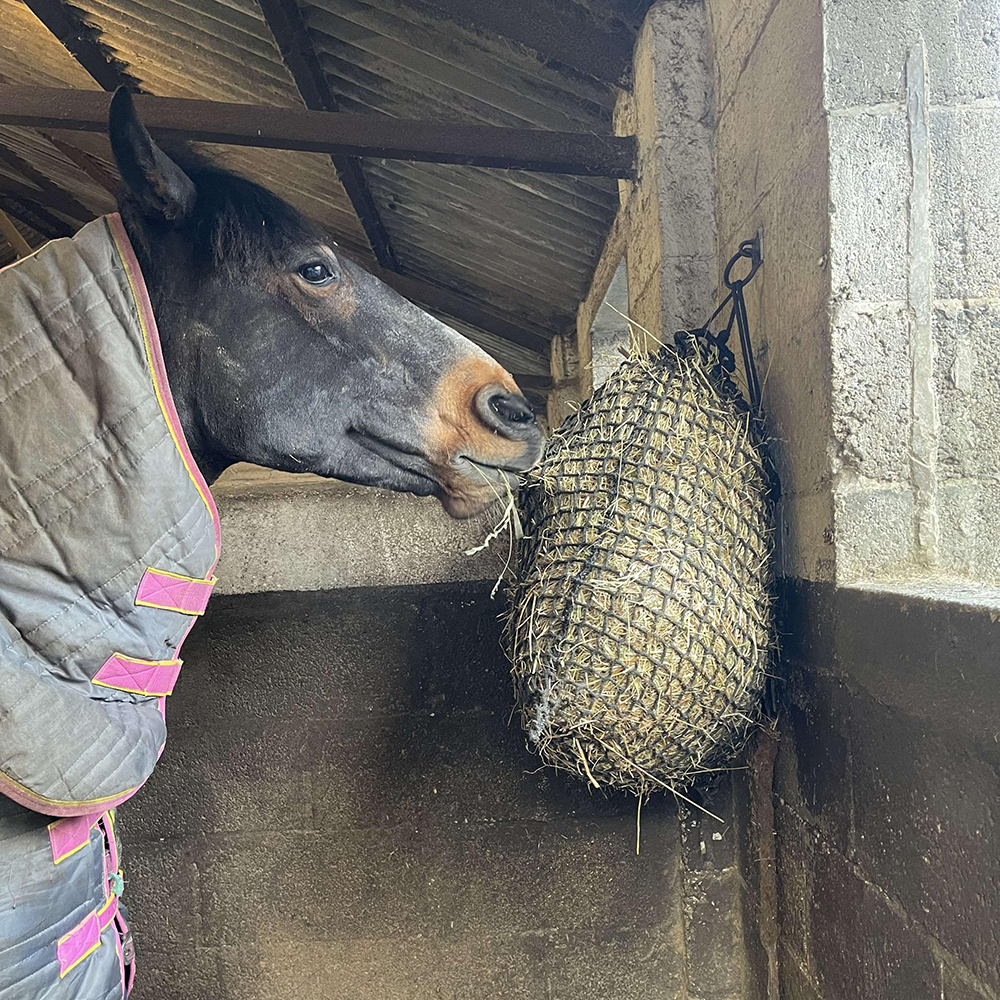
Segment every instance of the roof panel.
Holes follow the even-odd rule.
[[[515,308],[551,334],[566,327],[586,289],[617,206],[617,185],[611,180],[570,178],[396,161],[365,161],[365,171],[393,246],[409,274],[468,292],[509,311]],[[389,0],[311,0],[303,9],[314,50],[343,110],[404,117],[577,131],[610,132],[614,90],[576,75],[557,71],[523,48],[475,33],[442,17]]]
[[[367,159],[362,165],[390,240],[406,274],[480,300],[522,328],[551,335],[567,328],[587,287],[617,206],[617,184],[610,180]],[[460,0],[435,7],[435,0],[300,0],[310,42],[341,110],[400,117],[587,132],[611,132],[615,89],[584,72],[567,68],[526,44],[495,35],[458,16]],[[298,108],[302,100],[255,0],[79,0],[72,7],[149,93]],[[367,240],[328,157],[318,154],[221,146],[204,147],[209,158],[268,186],[326,226],[345,250],[364,263],[372,263]],[[20,1],[0,0],[0,76],[18,83],[95,88],[96,84]],[[108,195],[44,137],[28,130],[4,130],[0,140],[94,212],[108,210]],[[551,25],[561,11],[586,10],[589,22],[631,32],[650,0],[536,0]],[[516,372],[544,374],[547,361],[526,350],[478,332],[473,336]],[[109,148],[104,136],[58,134],[106,162]]]
[[[144,88],[156,95],[297,107],[302,103],[293,79],[283,61],[256,2],[249,0],[87,0],[77,6],[85,22],[100,32],[100,41],[137,76]],[[320,154],[226,146],[201,147],[206,156],[221,166],[232,169],[272,189],[332,231],[339,243],[364,262],[372,260],[367,240],[328,156]]]

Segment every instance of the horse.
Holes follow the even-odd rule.
[[[211,595],[220,547],[219,519],[208,486],[231,464],[242,461],[437,498],[451,517],[470,517],[510,490],[540,456],[544,434],[512,377],[482,349],[402,297],[340,252],[333,238],[274,193],[190,154],[160,148],[141,122],[128,91],[119,90],[112,99],[108,130],[122,182],[118,213],[90,223],[71,240],[56,240],[0,274],[0,873],[0,1000],[95,998],[125,1000],[134,978],[134,950],[122,893],[114,810],[141,787],[164,749],[167,699],[181,669],[180,647]]]

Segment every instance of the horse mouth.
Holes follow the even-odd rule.
[[[431,463],[424,455],[371,434],[354,428],[349,433],[350,438],[413,480],[413,485],[404,485],[404,490],[422,495],[435,494],[449,515],[459,520],[477,515],[496,500],[507,500],[517,487],[519,470],[491,465],[465,455],[456,455],[444,469]]]

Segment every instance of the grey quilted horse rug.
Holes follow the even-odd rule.
[[[220,541],[218,517],[208,488],[191,456],[172,402],[149,299],[135,256],[117,214],[90,223],[74,238],[53,241],[31,257],[0,271],[0,996],[4,1000],[123,1000],[131,987],[134,959],[122,895],[114,810],[146,782],[165,744],[165,704],[181,669],[180,646],[210,597]]]

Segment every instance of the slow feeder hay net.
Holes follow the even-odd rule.
[[[629,359],[549,441],[539,467],[529,477],[520,498],[523,533],[506,634],[516,694],[529,743],[547,763],[574,773],[596,786],[628,789],[642,796],[657,788],[684,789],[700,774],[720,768],[740,749],[757,719],[773,635],[771,585],[773,480],[762,453],[756,379],[750,353],[746,368],[754,406],[749,408],[731,380],[733,357],[725,345],[735,316],[747,351],[741,289],[759,265],[759,251],[751,240],[726,270],[728,284],[733,308],[727,329],[717,336],[705,330],[684,334],[657,355]],[[754,268],[741,282],[730,279],[732,264],[741,256],[750,257]]]

